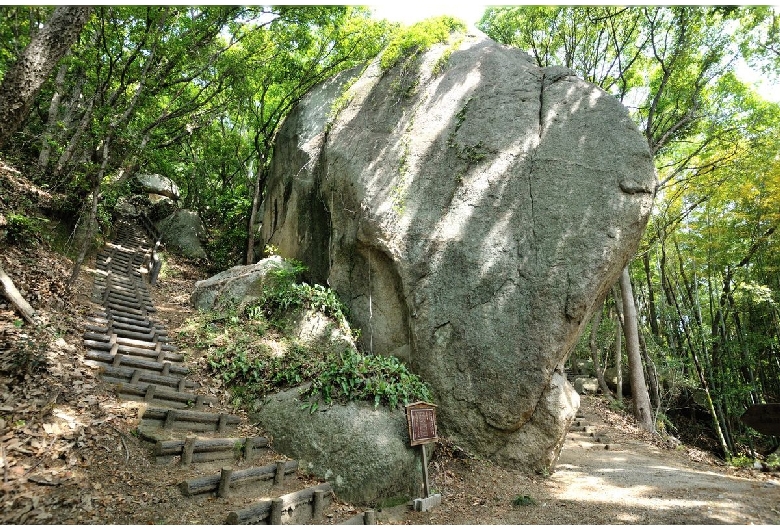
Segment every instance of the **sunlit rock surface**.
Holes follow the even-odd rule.
[[[637,247],[649,215],[656,182],[648,145],[618,100],[562,68],[537,68],[527,54],[481,37],[466,37],[443,63],[448,45],[434,46],[412,67],[381,72],[377,64],[343,74],[313,90],[287,120],[279,134],[262,227],[264,240],[309,266],[313,280],[330,285],[350,307],[352,323],[362,329],[363,349],[399,357],[434,387],[441,432],[478,454],[531,471],[549,468],[555,461],[579,399],[559,369],[584,327],[598,298],[610,288]],[[334,101],[350,101],[333,119]]]

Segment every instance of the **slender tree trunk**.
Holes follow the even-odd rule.
[[[260,164],[254,182],[255,184],[253,193],[253,197],[248,224],[247,240],[245,258],[245,264],[252,264],[255,260],[254,252],[255,240],[255,226],[257,222],[257,217],[260,203],[262,199],[262,191],[263,193],[266,177],[266,169],[264,164]]]
[[[602,319],[603,309],[603,302],[598,311],[595,312],[591,322],[591,328],[589,344],[592,361],[598,382],[604,396],[606,396],[610,401],[614,401],[614,395],[606,383],[604,376],[604,370],[601,365],[597,338],[599,325]]]
[[[648,378],[647,378],[654,412],[654,420],[656,419],[661,406],[661,399],[660,384],[655,364],[652,359],[647,350],[647,346],[643,334],[639,332],[640,349],[647,372]]]
[[[616,385],[616,400],[622,403],[623,398],[622,356],[622,339],[623,335],[622,326],[623,315],[622,302],[617,289],[613,288],[613,298],[616,312],[615,319],[616,326],[615,345],[615,355]]]
[[[622,298],[624,314],[624,323],[623,328],[626,340],[626,349],[628,360],[632,393],[634,413],[641,427],[650,432],[656,432],[650,400],[645,380],[641,357],[636,308],[627,265],[622,271],[619,282]]]
[[[0,85],[0,149],[4,146],[21,125],[27,116],[34,100],[41,87],[57,64],[68,51],[88,21],[91,11],[91,6],[58,6],[42,29],[38,31],[16,62],[6,73]]]
[[[51,151],[51,140],[59,118],[59,110],[65,75],[67,72],[67,63],[63,63],[59,69],[55,81],[55,87],[50,104],[49,109],[47,123],[41,142],[41,147],[38,165],[41,170],[45,171],[48,164]]]
[[[644,267],[646,281],[648,292],[648,318],[652,332],[655,337],[660,337],[660,333],[656,305],[655,297],[653,289],[650,262],[650,250],[644,253],[642,259]]]
[[[85,259],[95,233],[97,224],[97,213],[100,195],[100,187],[108,163],[109,155],[109,144],[110,138],[107,138],[103,145],[103,160],[99,171],[92,184],[92,202],[85,237],[83,242],[72,272],[67,284],[69,290],[75,282],[80,272],[81,267]]]

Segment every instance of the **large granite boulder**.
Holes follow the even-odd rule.
[[[656,182],[649,148],[625,109],[615,98],[560,67],[538,68],[525,52],[505,47],[483,37],[465,37],[455,51],[442,44],[421,55],[415,66],[381,71],[377,63],[341,75],[315,88],[288,117],[278,136],[262,228],[263,240],[306,264],[315,281],[330,285],[348,305],[366,350],[400,357],[434,388],[441,432],[478,454],[530,471],[552,468],[580,399],[562,375],[562,365],[590,317],[596,301],[611,287],[636,250],[651,209]],[[332,119],[335,101],[349,103]]]
[[[196,282],[194,291],[191,295],[191,302],[198,310],[209,310],[232,306],[243,306],[257,300],[262,296],[264,287],[273,281],[272,271],[291,268],[280,256],[271,256],[255,264],[244,266],[240,265],[232,267],[209,278]]]
[[[180,190],[174,181],[168,178],[158,174],[137,174],[134,176],[135,184],[143,193],[159,196],[166,197],[174,201],[180,199]]]
[[[259,423],[273,438],[273,445],[276,450],[298,460],[303,469],[328,480],[341,499],[358,504],[371,504],[383,499],[400,495],[420,496],[419,485],[422,481],[422,470],[419,451],[409,445],[404,409],[391,410],[366,403],[350,403],[343,405],[324,406],[312,413],[299,399],[299,388],[270,396],[251,418]]]
[[[189,258],[198,259],[206,259],[207,255],[201,241],[205,234],[205,229],[197,212],[186,210],[179,210],[164,219],[158,222],[156,226],[160,231],[163,243],[173,250]]]

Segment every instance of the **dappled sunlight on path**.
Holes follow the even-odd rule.
[[[593,432],[573,432],[569,433],[556,469],[550,479],[554,497],[561,501],[604,506],[604,510],[612,512],[616,523],[716,524],[780,523],[780,515],[770,508],[780,506],[780,487],[774,481],[749,479],[718,472],[716,468],[698,469],[696,464],[688,461],[684,453],[661,449],[639,441],[622,441],[616,444],[595,441],[608,437],[614,439],[607,425],[595,415],[590,414],[585,417]]]

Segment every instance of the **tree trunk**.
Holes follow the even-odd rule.
[[[626,350],[628,359],[634,414],[642,428],[650,432],[656,432],[648,391],[645,380],[641,357],[636,308],[629,274],[628,265],[622,271],[619,282],[622,297],[624,316],[624,323],[623,328],[626,340]]]
[[[41,148],[38,165],[41,170],[45,172],[48,165],[51,151],[51,143],[53,132],[57,126],[62,91],[66,72],[67,74],[67,63],[63,63],[60,67],[57,74],[55,82],[55,87],[50,104],[46,128],[41,141]]]
[[[0,86],[0,149],[4,146],[21,125],[27,116],[34,100],[41,87],[57,64],[68,51],[88,21],[91,11],[91,6],[58,6],[44,27],[34,37],[13,66],[7,71]]]
[[[602,319],[603,307],[603,302],[598,311],[595,312],[591,322],[591,330],[589,344],[592,361],[598,382],[604,396],[606,396],[610,401],[614,401],[614,395],[606,383],[604,376],[604,370],[601,366],[597,340],[597,335],[599,326]]]
[[[252,202],[248,224],[245,263],[247,265],[253,264],[255,260],[254,252],[255,240],[255,226],[257,222],[257,216],[266,178],[266,168],[261,164],[256,175]]]
[[[660,384],[656,367],[647,350],[647,346],[643,334],[639,333],[640,350],[647,371],[648,379],[647,377],[652,402],[653,410],[655,411],[654,418],[657,418],[657,414],[661,407],[661,397]]]
[[[617,289],[613,288],[613,297],[615,305],[616,314],[615,318],[616,324],[615,347],[615,359],[616,381],[616,400],[622,403],[623,397],[622,359],[622,335],[623,337],[622,326],[623,315],[622,300],[618,294]]]
[[[21,295],[10,278],[0,266],[0,291],[11,303],[17,310],[22,317],[29,323],[35,325],[34,317],[35,315],[35,311]]]

